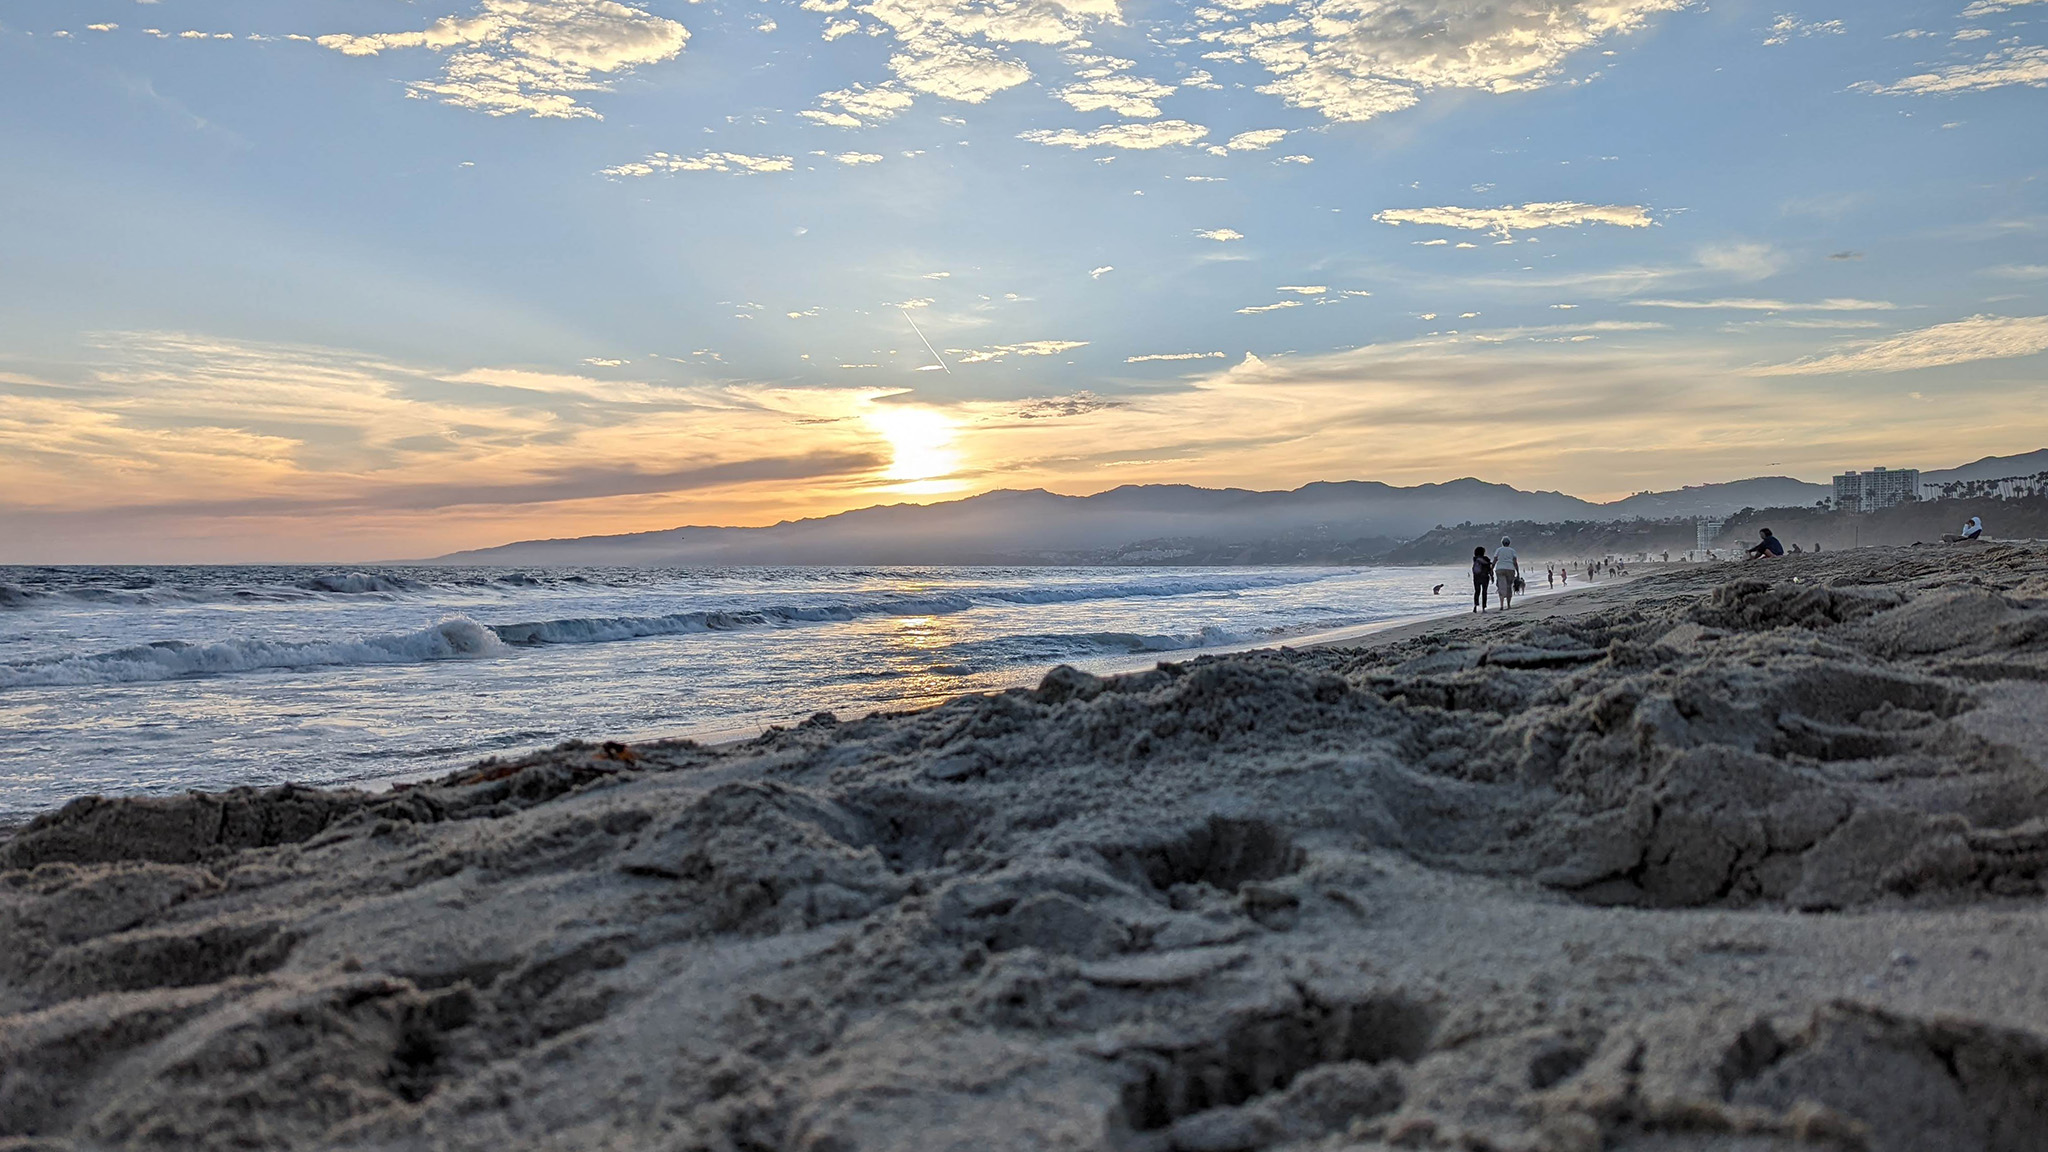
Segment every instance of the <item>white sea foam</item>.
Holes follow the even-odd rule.
[[[131,683],[263,670],[348,665],[383,665],[484,657],[505,653],[506,647],[490,629],[465,617],[455,617],[418,631],[350,640],[294,642],[263,640],[234,640],[196,644],[171,639],[95,654],[0,666],[0,688]]]

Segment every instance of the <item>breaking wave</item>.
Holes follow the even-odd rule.
[[[265,670],[347,665],[384,665],[485,657],[507,651],[495,632],[471,619],[456,617],[414,632],[352,640],[297,642],[237,640],[198,644],[170,639],[106,652],[0,666],[0,689],[39,686],[66,686],[160,681],[187,677]]]

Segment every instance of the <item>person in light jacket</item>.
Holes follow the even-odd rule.
[[[1518,574],[1518,556],[1509,539],[1505,535],[1492,557],[1492,562],[1496,589],[1503,611],[1510,607]]]

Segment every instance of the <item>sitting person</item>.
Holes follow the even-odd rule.
[[[1784,545],[1773,535],[1771,528],[1759,528],[1760,542],[1746,551],[1751,558],[1758,558],[1766,556],[1780,557],[1785,554]]]
[[[1966,521],[1960,534],[1946,534],[1943,538],[1944,542],[1953,543],[1977,540],[1981,538],[1984,528],[1981,518],[1974,515]]]

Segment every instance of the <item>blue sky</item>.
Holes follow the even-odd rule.
[[[1467,475],[1595,497],[1764,473],[1807,476],[1880,463],[1934,467],[2048,445],[2048,1],[1757,4],[1733,0],[1303,0],[1275,4],[858,0],[787,2],[15,0],[0,23],[0,560],[344,558],[419,554],[522,537],[773,519],[1036,484],[1071,493],[1156,481],[1279,487],[1338,477],[1414,482]]]

